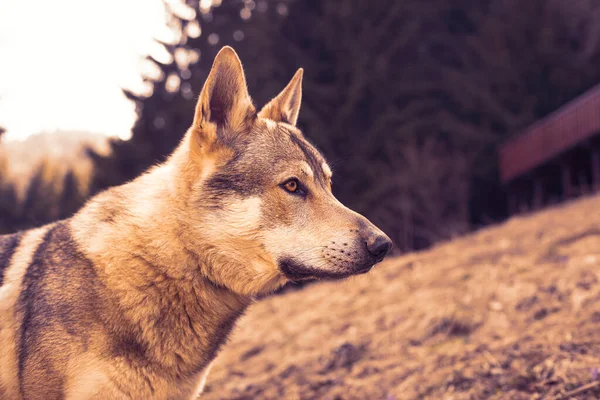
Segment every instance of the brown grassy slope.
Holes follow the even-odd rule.
[[[593,197],[526,217],[517,217],[500,226],[488,229],[426,251],[388,260],[367,275],[342,282],[321,282],[302,290],[266,299],[253,306],[220,356],[209,378],[203,399],[508,399],[556,398],[599,399],[600,383],[595,369],[600,367],[600,197]]]

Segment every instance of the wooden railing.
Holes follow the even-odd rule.
[[[600,132],[600,84],[564,106],[560,109],[526,129],[523,133],[505,143],[499,150],[500,176],[503,183],[507,184],[516,178],[553,159],[562,153],[586,141]]]

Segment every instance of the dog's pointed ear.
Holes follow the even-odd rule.
[[[235,51],[230,46],[225,46],[220,50],[215,59],[210,72],[205,82],[196,107],[193,125],[194,130],[199,137],[200,143],[206,145],[215,141],[218,129],[224,127],[234,131],[240,130],[256,116],[256,111],[249,96],[242,64]]]
[[[296,124],[301,104],[302,94],[302,87],[303,69],[300,68],[282,92],[273,99],[266,105],[262,109],[259,113],[259,117],[272,119],[277,122],[285,122],[295,126]]]

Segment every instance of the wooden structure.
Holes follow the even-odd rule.
[[[537,122],[518,136],[505,143],[499,150],[500,176],[509,196],[509,212],[513,213],[535,209],[579,195],[600,190],[600,84],[545,118]]]

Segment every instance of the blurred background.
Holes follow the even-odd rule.
[[[324,282],[263,299],[246,314],[211,372],[203,399],[256,399],[600,399],[600,343],[597,338],[600,310],[600,196],[590,196],[533,213],[541,208],[600,191],[600,0],[0,0],[0,234],[32,227],[72,215],[93,194],[131,179],[169,155],[191,124],[195,103],[217,52],[224,45],[235,47],[244,65],[251,95],[259,108],[282,89],[300,66],[305,69],[299,126],[328,159],[334,170],[334,192],[342,202],[368,217],[393,239],[403,256],[391,258],[365,276],[340,282]]]
[[[566,197],[564,192],[540,202],[538,186],[527,176],[559,176],[561,171],[539,173],[527,168],[502,180],[500,147],[600,82],[600,2],[591,0],[275,0],[113,0],[99,1],[61,0],[1,0],[0,5],[0,124],[3,128],[0,140],[0,233],[16,231],[72,215],[88,197],[108,187],[126,182],[169,155],[191,123],[194,105],[218,49],[229,44],[239,53],[245,68],[251,95],[260,107],[280,91],[299,67],[305,68],[304,93],[299,125],[330,161],[335,173],[334,191],[340,200],[381,226],[401,250],[419,249],[506,218],[510,213],[530,209]],[[506,162],[513,166],[533,155],[526,149]],[[545,158],[558,157],[559,150]]]

